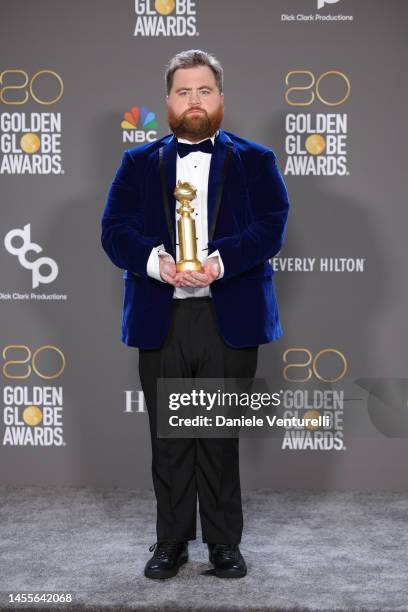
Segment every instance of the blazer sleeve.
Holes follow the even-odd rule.
[[[224,275],[220,281],[221,282],[248,270],[266,261],[279,252],[283,243],[289,209],[288,195],[285,184],[276,163],[276,157],[272,150],[266,150],[260,157],[257,169],[248,184],[250,203],[253,214],[253,220],[242,232],[210,241],[209,246],[209,251],[218,249],[224,265]]]
[[[125,151],[120,165],[109,189],[101,222],[102,228],[101,241],[103,248],[112,262],[120,268],[128,270],[143,277],[147,277],[147,262],[153,247],[159,244],[159,238],[155,236],[146,236],[141,232],[143,209],[140,193],[141,172],[136,166],[129,152]]]

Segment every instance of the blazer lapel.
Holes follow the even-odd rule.
[[[215,139],[214,144],[214,148],[210,164],[208,190],[207,210],[208,226],[208,237],[209,241],[213,239],[215,228],[222,199],[224,184],[232,152],[233,144],[231,140],[225,132],[220,129],[218,135]]]
[[[175,219],[176,201],[174,197],[174,191],[176,184],[177,140],[175,136],[171,135],[167,143],[162,146],[161,151],[159,149],[159,168],[161,177],[162,197],[166,220],[172,248],[172,254],[175,259],[176,257],[175,235],[176,237]]]

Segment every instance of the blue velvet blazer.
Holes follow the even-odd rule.
[[[289,209],[287,192],[272,149],[220,129],[215,141],[210,166],[208,190],[208,224],[209,232],[208,253],[219,250],[224,266],[224,276],[211,284],[212,301],[219,332],[227,344],[236,348],[254,346],[275,340],[282,335],[273,281],[273,270],[268,260],[280,250],[283,242]],[[165,339],[170,319],[174,287],[147,276],[146,268],[147,261],[153,247],[163,243],[167,251],[175,257],[175,211],[176,203],[173,193],[176,182],[177,139],[171,134],[153,142],[126,150],[109,190],[102,219],[102,246],[112,262],[124,271],[123,276],[125,280],[122,322],[122,340],[125,344],[146,349],[159,348]]]

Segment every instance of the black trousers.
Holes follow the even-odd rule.
[[[172,539],[183,541],[196,539],[197,493],[201,521],[203,542],[240,544],[242,534],[243,521],[239,467],[239,438],[157,438],[157,378],[200,378],[254,377],[257,365],[258,346],[233,349],[226,344],[217,330],[211,298],[173,299],[172,314],[168,334],[162,347],[158,349],[139,349],[139,373],[149,415],[152,451],[152,475],[157,504],[157,540]]]

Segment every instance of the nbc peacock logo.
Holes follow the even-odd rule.
[[[135,106],[129,111],[125,112],[121,124],[124,143],[140,143],[151,142],[157,139],[157,131],[158,125],[155,114],[146,107],[142,106],[141,108]]]

